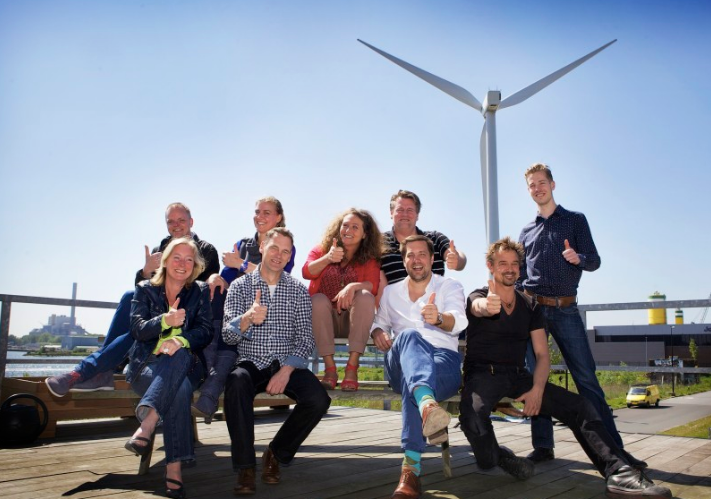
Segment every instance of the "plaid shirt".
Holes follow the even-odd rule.
[[[283,272],[272,297],[268,285],[260,276],[261,263],[257,270],[236,280],[230,285],[225,303],[222,335],[226,344],[236,345],[240,361],[250,361],[259,369],[266,369],[274,360],[278,360],[281,366],[287,365],[297,368],[308,368],[308,358],[314,349],[315,343],[312,331],[312,314],[311,301],[306,287],[287,272]],[[267,306],[267,318],[261,325],[252,325],[243,333],[239,333],[239,322],[243,314],[249,310],[254,302],[257,288],[261,290],[261,305]],[[251,334],[251,338],[244,337]]]

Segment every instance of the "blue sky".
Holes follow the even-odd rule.
[[[0,251],[0,293],[69,298],[72,282],[79,282],[79,298],[114,301],[133,284],[134,271],[143,265],[144,243],[153,246],[166,234],[162,210],[177,199],[192,207],[196,233],[225,252],[241,237],[254,233],[251,217],[254,199],[270,193],[282,200],[296,241],[298,270],[332,216],[351,205],[371,210],[384,230],[389,227],[388,197],[401,187],[417,192],[424,202],[419,227],[444,231],[471,259],[465,271],[453,274],[469,291],[485,283],[485,243],[478,146],[483,117],[356,42],[356,37],[466,88],[482,101],[489,88],[507,96],[615,38],[620,41],[529,100],[497,114],[501,235],[514,235],[536,214],[521,173],[534,161],[548,162],[557,180],[556,201],[587,215],[603,262],[600,270],[583,275],[580,303],[639,302],[658,289],[670,299],[705,299],[711,292],[707,255],[711,242],[708,221],[711,94],[711,9],[707,2],[639,1],[556,2],[404,1],[45,1],[0,1],[0,231],[4,236]],[[67,309],[14,304],[10,333],[22,336],[52,313],[68,313]],[[589,324],[646,323],[646,311],[589,315]],[[79,310],[79,322],[93,333],[104,332],[111,312]],[[685,310],[686,321],[695,320],[700,310]]]

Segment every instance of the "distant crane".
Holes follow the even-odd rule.
[[[480,140],[480,153],[484,210],[487,240],[489,244],[499,240],[498,192],[497,179],[496,132],[495,119],[496,111],[523,102],[617,41],[616,39],[606,44],[560,69],[524,88],[502,99],[500,91],[489,91],[482,104],[468,90],[410,64],[375,47],[359,39],[358,41],[384,57],[463,103],[481,112],[484,117],[485,121]]]

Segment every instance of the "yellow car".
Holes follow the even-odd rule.
[[[626,404],[628,408],[635,406],[641,406],[650,407],[653,405],[658,408],[660,400],[659,388],[655,385],[633,385],[628,391],[626,399]]]

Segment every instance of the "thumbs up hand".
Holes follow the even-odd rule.
[[[142,273],[144,278],[149,279],[153,273],[157,271],[160,266],[162,252],[158,252],[151,254],[148,245],[144,246],[145,250],[145,262]]]
[[[227,267],[239,269],[244,261],[239,255],[239,250],[236,243],[233,248],[233,252],[224,252],[222,255],[222,263]]]
[[[488,280],[489,291],[486,300],[486,307],[487,313],[491,316],[499,314],[501,310],[501,300],[500,296],[496,292],[496,286],[494,280]]]
[[[435,325],[438,321],[439,312],[437,307],[435,304],[436,293],[432,293],[429,298],[426,305],[424,305],[421,311],[422,316],[424,321],[425,322],[431,325]]]
[[[260,305],[261,297],[261,290],[258,289],[256,292],[255,299],[252,306],[245,314],[248,318],[251,324],[257,325],[261,325],[266,319],[267,315],[267,306]]]
[[[338,242],[337,238],[333,238],[332,246],[329,251],[327,255],[328,259],[330,263],[339,263],[343,260],[344,256],[344,249],[338,246]]]
[[[170,307],[168,312],[164,314],[165,323],[171,327],[179,327],[183,325],[185,320],[185,309],[179,309],[180,298],[178,297],[175,301]]]
[[[578,265],[580,262],[580,257],[574,249],[570,247],[569,241],[565,238],[564,245],[564,250],[562,253],[562,255],[566,261],[574,265]]]
[[[447,269],[453,270],[457,270],[459,263],[459,254],[456,249],[454,242],[454,240],[450,240],[449,248],[445,260]]]

